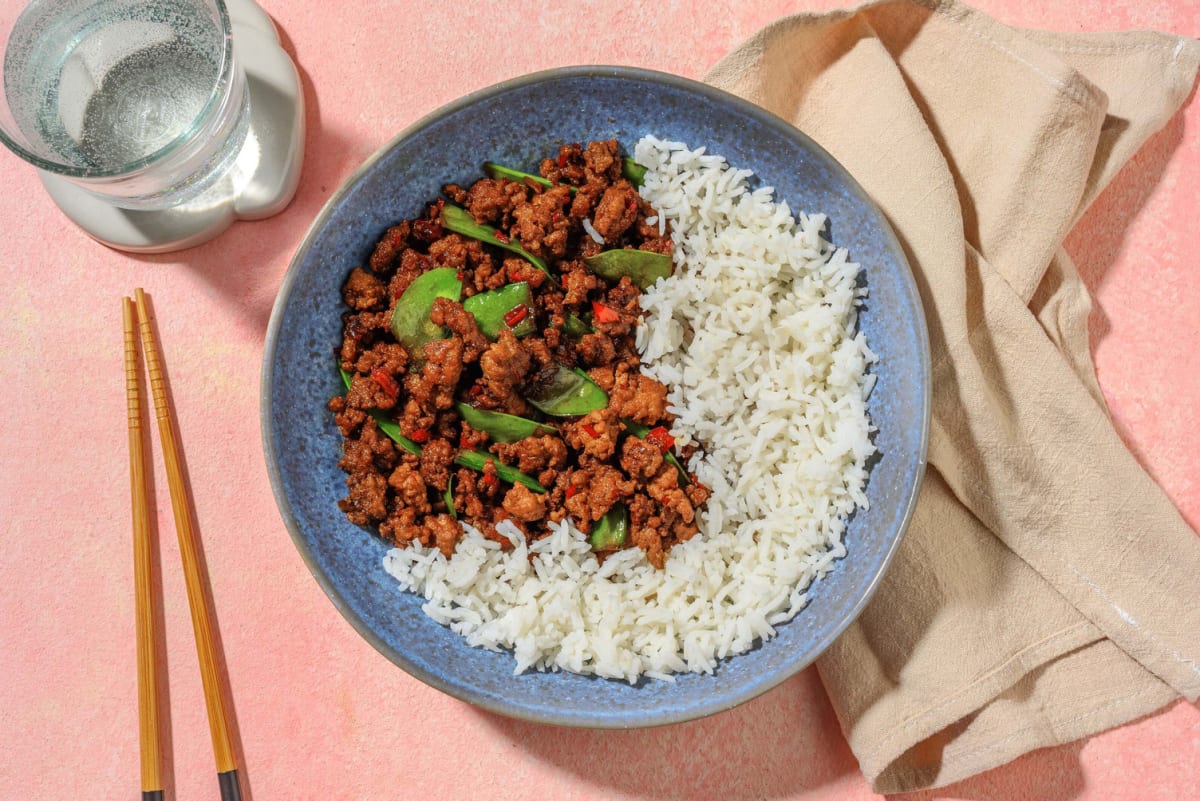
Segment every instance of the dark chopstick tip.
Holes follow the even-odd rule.
[[[218,777],[220,789],[220,796],[222,801],[241,801],[240,791],[236,769],[218,773]]]

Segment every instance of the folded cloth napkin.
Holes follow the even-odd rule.
[[[837,158],[873,197],[897,231],[917,280],[931,333],[933,405],[928,467],[910,529],[873,602],[817,665],[860,767],[878,792],[900,792],[947,784],[1003,763],[1032,749],[1071,741],[1149,713],[1181,695],[1193,701],[1200,695],[1200,540],[1129,453],[1110,424],[1089,354],[1089,296],[1061,244],[1084,210],[1142,143],[1166,122],[1190,93],[1200,59],[1200,42],[1156,33],[1064,34],[1011,29],[959,3],[888,0],[851,11],[791,16],[767,27],[720,62],[705,79],[791,121]]]

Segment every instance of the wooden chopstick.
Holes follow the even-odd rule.
[[[144,801],[162,801],[162,792],[158,708],[157,662],[153,608],[151,601],[151,556],[141,413],[141,385],[133,302],[127,297],[122,297],[124,336],[132,519],[133,527],[135,598],[139,716],[139,735],[141,759],[141,784]]]
[[[200,573],[190,502],[174,433],[171,404],[163,373],[150,310],[143,290],[137,287],[135,294],[138,321],[156,414],[180,550],[212,741],[222,801],[240,801],[240,792],[237,777],[237,767],[221,690],[217,658],[208,611],[207,586]]]

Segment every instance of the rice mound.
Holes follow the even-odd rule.
[[[654,569],[637,547],[619,551],[600,564],[583,536],[568,522],[550,525],[550,535],[529,545],[512,525],[499,526],[514,546],[507,552],[469,526],[452,559],[418,544],[388,552],[383,564],[404,588],[426,597],[422,610],[478,647],[513,650],[516,671],[561,669],[635,682],[641,675],[666,679],[679,672],[713,672],[720,659],[745,652],[805,607],[808,587],[846,553],[842,537],[849,514],[865,506],[866,461],[874,451],[866,401],[875,378],[866,371],[875,359],[855,321],[865,289],[857,285],[858,266],[822,238],[823,214],[793,216],[785,202],[774,203],[771,187],[750,188],[751,171],[731,169],[722,157],[646,136],[635,146],[635,160],[648,168],[641,194],[672,227],[676,273],[644,291],[637,343],[645,372],[668,386],[676,442],[702,445],[688,467],[712,491],[696,537],[673,548],[663,570]]]

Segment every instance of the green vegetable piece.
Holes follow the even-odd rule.
[[[497,164],[489,161],[484,163],[483,167],[485,174],[494,179],[505,178],[519,182],[525,182],[527,178],[542,186],[549,188],[556,185],[544,177]],[[642,187],[647,169],[629,157],[622,157],[622,175],[636,187]],[[567,185],[573,194],[578,191],[578,187]]]
[[[552,275],[543,260],[525,250],[517,241],[502,234],[497,238],[498,231],[493,227],[476,223],[470,213],[459,207],[447,203],[441,211],[441,223],[449,230],[507,250],[524,258],[553,279]]]
[[[456,463],[474,470],[483,471],[486,463],[490,460],[494,463],[497,476],[508,483],[519,483],[538,493],[546,493],[546,488],[533,478],[518,470],[502,463],[490,454],[478,451],[468,450],[462,450],[455,459]]]
[[[644,439],[650,430],[649,427],[627,418],[621,418],[621,422],[629,432],[640,439]],[[682,484],[686,484],[690,483],[690,477],[687,472],[673,452],[669,451],[663,455],[665,460],[677,469]]]
[[[562,417],[581,416],[593,411],[605,408],[608,403],[608,395],[579,368],[570,369],[558,364],[556,373],[550,382],[536,388],[534,392],[525,394],[526,400],[545,414]]]
[[[432,323],[429,317],[436,298],[443,297],[457,301],[461,296],[461,283],[454,268],[437,268],[423,273],[410,284],[396,304],[391,321],[391,328],[394,335],[405,347],[413,358],[420,359],[424,345],[428,342],[446,337],[445,329]]]
[[[606,551],[619,549],[624,546],[627,537],[628,523],[628,513],[624,503],[617,503],[612,506],[606,514],[597,521],[589,537],[589,543],[593,551]]]
[[[402,435],[399,425],[386,417],[382,411],[376,409],[369,411],[376,423],[378,429],[407,451],[416,455],[420,455],[422,451],[421,447],[414,441]],[[349,391],[352,381],[352,375],[345,370],[338,368],[344,384]]]
[[[636,187],[640,188],[643,184],[647,168],[639,164],[630,157],[623,157],[622,162],[622,172],[625,178]]]
[[[628,276],[635,284],[643,289],[647,288],[659,279],[668,277],[672,271],[672,260],[670,255],[634,249],[617,249],[604,251],[584,259],[584,263],[591,271],[607,280],[617,282],[624,276]]]
[[[542,176],[518,170],[488,161],[484,163],[483,170],[488,176],[494,179],[505,178],[516,182],[523,183],[530,181],[547,188],[552,188],[555,184]],[[577,187],[567,186],[573,193],[577,191]]]
[[[482,333],[492,341],[496,340],[503,329],[510,329],[517,338],[537,331],[532,295],[527,281],[507,285],[500,288],[479,293],[468,298],[463,303],[464,310],[472,313]],[[523,304],[527,309],[525,316],[510,327],[504,318]]]
[[[557,430],[552,427],[521,417],[492,411],[477,409],[461,402],[455,405],[462,417],[474,429],[485,432],[496,442],[509,443],[516,442],[536,434],[556,434]]]
[[[578,338],[590,333],[594,332],[593,327],[585,320],[569,312],[564,319],[563,331],[572,337]]]
[[[447,488],[444,492],[443,497],[450,515],[457,520],[457,513],[454,505],[453,490],[454,474],[450,474],[448,478]]]

